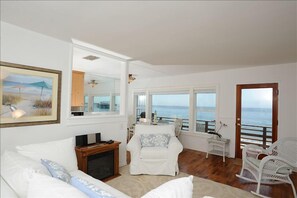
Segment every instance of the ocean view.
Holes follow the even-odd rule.
[[[272,124],[272,109],[270,108],[243,108],[242,111],[242,124],[254,125],[263,126],[271,126]],[[154,105],[156,106],[153,106],[152,112],[157,112],[157,116],[160,117],[181,118],[185,119],[189,119],[189,107],[177,106],[176,106]],[[204,120],[208,121],[215,120],[215,108],[213,107],[198,107],[197,120]]]

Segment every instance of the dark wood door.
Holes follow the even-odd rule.
[[[236,102],[236,157],[241,159],[242,155],[242,148],[247,144],[254,144],[265,148],[270,146],[270,145],[277,140],[278,114],[278,83],[267,83],[265,84],[243,84],[237,85]]]

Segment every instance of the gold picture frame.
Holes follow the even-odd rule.
[[[30,126],[34,125],[53,124],[60,123],[60,112],[61,90],[61,78],[62,72],[57,70],[48,69],[11,63],[0,61],[0,71],[1,75],[0,82],[0,101],[1,107],[0,116],[0,128],[9,127]]]

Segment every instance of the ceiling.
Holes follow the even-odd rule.
[[[120,79],[121,67],[121,62],[118,61],[108,57],[84,50],[74,47],[73,50],[73,62],[72,68],[73,70],[85,72],[91,76],[98,76],[96,77],[102,76],[111,78]],[[91,55],[99,58],[95,60],[87,60],[84,58]]]
[[[47,35],[69,42],[74,38],[127,56],[139,61],[134,62],[131,70],[135,73],[142,73],[153,76],[180,74],[246,67],[297,62],[297,1],[291,1],[59,1],[1,1],[1,21],[9,23]]]

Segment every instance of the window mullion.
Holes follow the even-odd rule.
[[[195,124],[196,123],[195,120],[195,105],[196,107],[195,102],[196,101],[195,98],[194,90],[192,87],[189,91],[189,96],[190,94],[189,101],[189,132],[194,132],[196,127]]]
[[[147,119],[151,119],[152,102],[152,97],[150,93],[149,92],[148,90],[146,93],[146,113],[147,111],[146,116]]]

